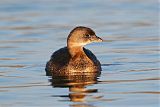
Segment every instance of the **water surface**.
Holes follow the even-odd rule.
[[[155,0],[95,0],[94,1],[88,0],[86,1],[62,0],[2,0],[0,2],[0,82],[0,106],[3,107],[81,107],[106,107],[111,106],[124,107],[157,107],[160,105],[159,98],[160,91],[159,84],[159,69],[159,23],[158,16],[159,10],[158,5],[160,4]],[[70,30],[76,26],[81,25],[90,27],[95,30],[96,34],[105,40],[109,40],[111,42],[106,42],[87,45],[86,48],[88,48],[95,54],[102,64],[102,74],[98,77],[88,77],[90,79],[85,79],[86,77],[79,78],[80,81],[73,81],[69,84],[63,84],[67,81],[53,81],[50,77],[46,76],[45,70],[45,65],[51,54],[56,50],[66,45],[66,38]]]

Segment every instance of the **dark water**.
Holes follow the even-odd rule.
[[[155,0],[88,0],[84,1],[68,0],[1,0],[0,3],[0,107],[79,107],[129,107],[156,107],[160,106],[160,101],[159,69],[160,71],[159,64],[159,22],[158,18],[159,8],[159,2]],[[49,58],[52,52],[66,45],[66,38],[70,30],[76,26],[81,25],[90,27],[96,31],[97,35],[111,42],[105,42],[96,44],[92,44],[85,46],[88,48],[96,55],[102,64],[102,74],[98,77],[92,77],[88,79],[85,77],[79,78],[80,81],[74,81],[68,84],[58,80],[54,81],[47,77],[44,70],[46,62]]]

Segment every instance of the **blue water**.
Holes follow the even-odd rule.
[[[159,74],[160,67],[159,58],[159,32],[159,4],[158,0],[93,0],[95,1],[88,0],[84,1],[68,0],[1,0],[0,3],[0,107],[81,107],[106,107],[110,106],[117,107],[156,107],[160,106],[159,97],[160,99]],[[99,43],[95,43],[85,46],[85,47],[89,49],[95,54],[102,64],[102,73],[96,80],[85,83],[84,87],[79,88],[75,87],[55,87],[48,76],[46,76],[45,70],[45,65],[54,51],[66,45],[66,39],[69,33],[74,27],[79,25],[90,27],[95,30],[96,34],[108,42]]]

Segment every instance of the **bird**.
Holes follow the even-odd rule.
[[[67,40],[67,46],[63,47],[56,51],[52,54],[50,60],[47,62],[45,70],[46,70],[46,73],[48,73],[52,75],[68,75],[73,74],[80,75],[86,73],[100,73],[102,69],[101,68],[101,64],[99,60],[96,57],[90,50],[85,48],[84,46],[91,43],[96,42],[101,42],[103,41],[100,37],[96,36],[95,32],[90,28],[88,27],[80,26],[76,26],[69,34]]]

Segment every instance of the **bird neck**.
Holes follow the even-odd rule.
[[[68,49],[70,54],[71,54],[72,58],[73,57],[80,54],[84,54],[83,47],[84,46],[79,45],[76,43],[68,43],[67,46]]]

